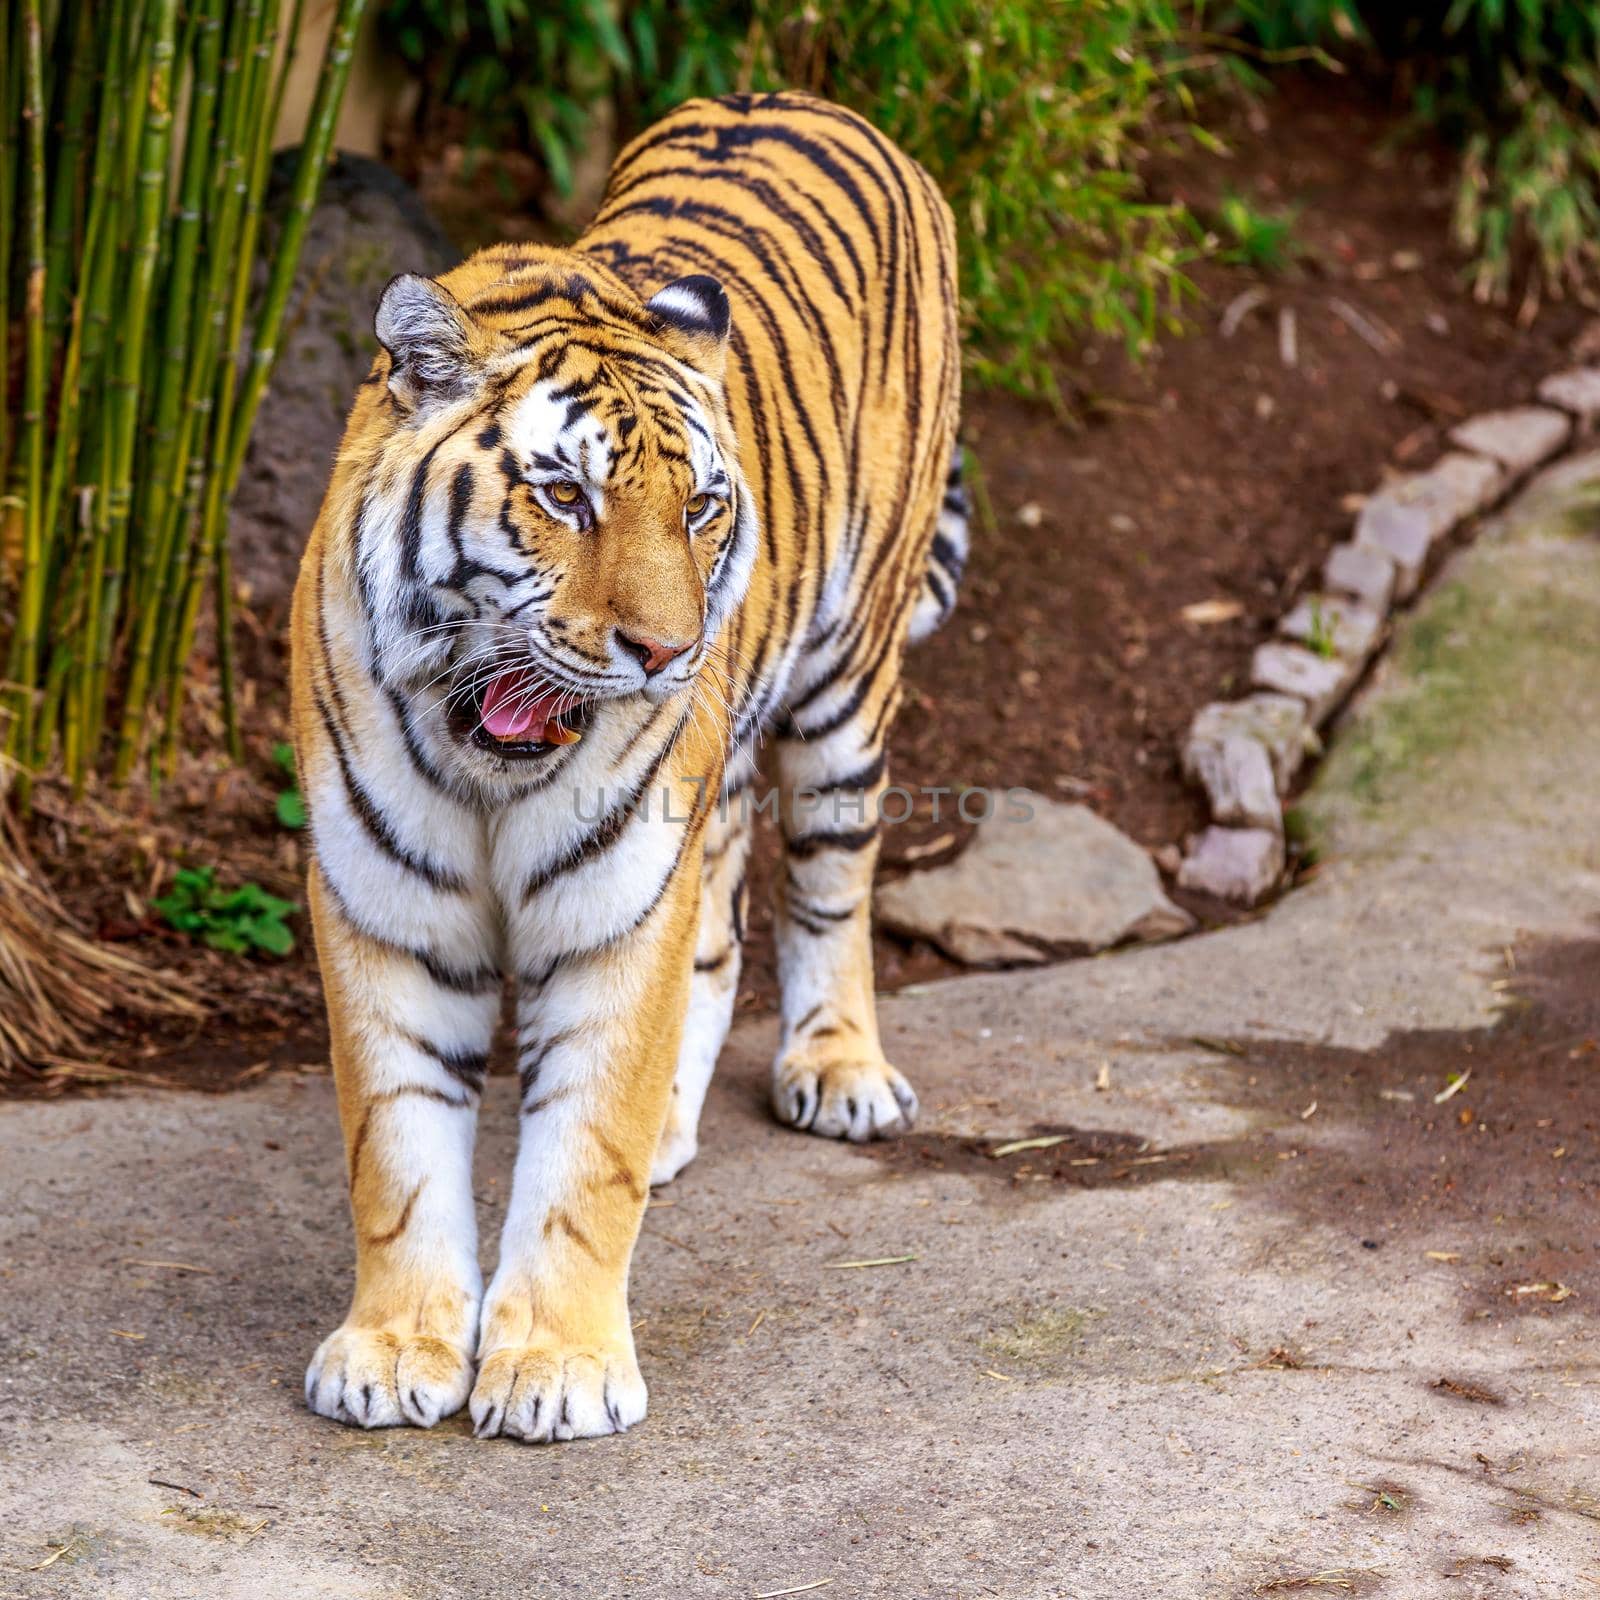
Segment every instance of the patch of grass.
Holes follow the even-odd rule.
[[[1275,211],[1259,207],[1246,196],[1232,191],[1223,197],[1217,216],[1217,227],[1223,241],[1219,259],[1266,276],[1279,276],[1289,271],[1304,250],[1293,235],[1298,217],[1297,206]]]
[[[1580,641],[1593,638],[1597,620],[1594,606],[1553,579],[1525,589],[1497,589],[1491,572],[1441,587],[1399,635],[1390,673],[1395,685],[1337,743],[1313,791],[1312,818],[1329,792],[1345,793],[1368,807],[1385,804],[1405,789],[1414,791],[1428,771],[1481,745],[1487,737],[1513,737],[1540,714],[1561,715],[1559,707],[1529,701],[1526,685],[1532,675],[1552,683],[1592,682],[1592,662]]]
[[[301,909],[295,903],[272,896],[252,881],[230,889],[217,886],[215,867],[178,869],[169,894],[151,901],[151,908],[173,929],[199,939],[209,947],[230,954],[264,953],[280,957],[292,951],[296,940],[287,920]]]
[[[1320,599],[1314,597],[1309,601],[1310,617],[1310,630],[1306,639],[1307,648],[1323,659],[1332,659],[1336,654],[1334,630],[1327,617]]]
[[[1378,1569],[1356,1569],[1334,1568],[1311,1573],[1301,1574],[1268,1580],[1256,1585],[1255,1594],[1263,1595],[1313,1591],[1328,1591],[1356,1594],[1366,1593],[1382,1582],[1385,1574]]]
[[[986,1354],[1017,1365],[1039,1365],[1075,1353],[1095,1313],[1077,1308],[1049,1308],[1018,1320],[1009,1328],[989,1335],[980,1342]]]
[[[231,1540],[252,1538],[267,1526],[270,1518],[247,1517],[220,1507],[198,1507],[178,1506],[169,1508],[161,1513],[168,1525],[189,1533]]]

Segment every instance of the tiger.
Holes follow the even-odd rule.
[[[960,378],[956,239],[951,213],[930,176],[861,116],[817,97],[788,91],[687,101],[621,150],[593,222],[569,247],[511,242],[481,250],[438,278],[398,275],[376,305],[376,359],[357,391],[296,585],[290,639],[293,742],[310,820],[308,899],[322,975],[357,1257],[349,1312],[311,1358],[304,1391],[314,1413],[359,1427],[428,1426],[468,1405],[475,1435],[543,1443],[622,1432],[647,1412],[628,1306],[629,1268],[651,1186],[673,1180],[697,1154],[698,1121],[740,983],[752,815],[770,803],[784,851],[774,913],[782,1002],[770,1104],[783,1124],[836,1140],[883,1139],[912,1126],[918,1096],[884,1054],[875,1017],[870,902],[903,654],[952,607],[968,545],[957,430]],[[495,1038],[508,1013],[515,1042],[521,1124],[497,1267],[483,1287],[471,1176],[476,1116]]]

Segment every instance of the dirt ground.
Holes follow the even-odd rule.
[[[1293,208],[1296,262],[1273,278],[1215,261],[1196,268],[1190,335],[1165,341],[1137,367],[1116,348],[1090,344],[1062,373],[1074,418],[995,394],[972,397],[965,418],[986,506],[958,613],[938,639],[910,658],[911,693],[891,745],[895,780],[909,788],[1024,785],[1089,804],[1148,847],[1176,844],[1203,819],[1177,768],[1178,743],[1195,708],[1241,688],[1251,652],[1351,523],[1353,500],[1391,468],[1426,465],[1450,425],[1472,411],[1520,398],[1566,357],[1587,321],[1575,306],[1549,306],[1529,329],[1470,299],[1448,237],[1449,153],[1405,139],[1382,90],[1345,77],[1285,77],[1274,97],[1221,116],[1228,156],[1164,157],[1149,176],[1154,194],[1185,198],[1203,219],[1233,190],[1265,209]],[[192,1034],[133,1039],[107,1063],[111,1071],[222,1087],[273,1065],[319,1058],[324,1046],[310,931],[284,963],[237,962],[183,945],[158,927],[143,907],[175,863],[189,858],[298,899],[304,865],[300,841],[271,824],[272,796],[283,781],[270,752],[284,734],[283,618],[263,615],[243,642],[253,673],[249,768],[235,773],[192,762],[154,812],[132,813],[127,799],[90,816],[96,849],[79,848],[83,810],[47,793],[35,849],[75,912],[106,936],[135,940],[189,972],[212,999],[234,1043],[219,1056],[215,1021]],[[776,852],[769,832],[758,853],[742,1007],[760,1013],[773,1002],[775,975],[765,884]],[[925,809],[886,837],[885,871],[927,866],[957,851],[968,830]],[[885,991],[958,970],[932,951],[878,938],[878,982]],[[1203,601],[1237,609],[1223,622],[1186,622],[1183,609]],[[1224,907],[1187,900],[1209,926],[1229,920]],[[1293,365],[1283,359],[1283,312],[1294,314]],[[14,1092],[58,1091],[67,1078],[11,1084]],[[1239,318],[1240,296],[1254,291],[1262,302]]]

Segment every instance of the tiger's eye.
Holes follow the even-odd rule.
[[[693,517],[704,511],[708,503],[708,497],[703,494],[696,494],[686,502],[685,511],[688,516]]]
[[[580,498],[580,490],[576,484],[568,480],[558,480],[550,485],[550,494],[557,503],[563,505],[572,505]]]

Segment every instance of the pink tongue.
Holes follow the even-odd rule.
[[[494,737],[503,741],[527,739],[542,740],[545,736],[545,725],[551,719],[562,696],[560,691],[536,695],[533,675],[523,670],[512,670],[500,674],[491,681],[484,692],[482,710],[482,726]]]

